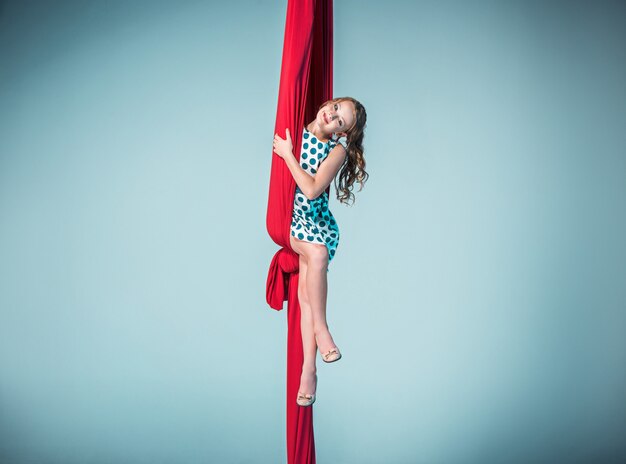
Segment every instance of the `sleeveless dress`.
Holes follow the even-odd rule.
[[[297,184],[294,198],[291,228],[291,235],[300,240],[318,244],[323,244],[328,248],[329,263],[334,258],[339,241],[339,229],[336,221],[329,208],[327,191],[323,191],[317,198],[310,200],[303,194]],[[346,149],[345,137],[339,138],[334,136],[327,142],[320,141],[304,127],[301,147],[300,165],[306,172],[314,177],[320,165],[326,158],[332,149],[340,142]]]

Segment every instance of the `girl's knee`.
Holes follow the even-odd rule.
[[[309,266],[313,266],[317,268],[327,267],[328,261],[328,251],[326,245],[318,245],[314,244],[309,247],[309,252],[307,258],[307,262]]]

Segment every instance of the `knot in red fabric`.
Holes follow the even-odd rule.
[[[283,310],[283,302],[287,300],[290,275],[299,271],[299,256],[290,249],[283,247],[275,253],[271,263],[267,279],[266,292],[266,299],[269,306],[276,310]]]

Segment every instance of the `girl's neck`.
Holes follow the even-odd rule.
[[[306,126],[307,130],[313,134],[317,139],[323,142],[327,142],[330,138],[330,136],[321,131],[321,130],[317,124],[317,123],[314,119],[314,121],[310,123]]]

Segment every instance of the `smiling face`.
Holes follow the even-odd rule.
[[[339,101],[330,101],[319,110],[316,118],[319,128],[326,134],[330,135],[335,133],[341,136],[345,136],[346,131],[350,129],[354,125],[355,119],[355,106],[351,101],[347,100]]]

